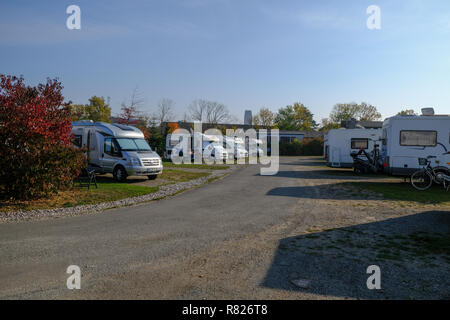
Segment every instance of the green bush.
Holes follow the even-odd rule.
[[[280,142],[280,156],[321,156],[323,153],[323,138],[306,138],[301,141],[294,139],[294,141],[288,143],[284,142]]]

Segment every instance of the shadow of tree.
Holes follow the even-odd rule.
[[[450,281],[448,274],[450,267],[450,211],[427,211],[419,214],[349,227],[310,233],[281,239],[277,249],[271,266],[261,285],[268,288],[296,291],[305,291],[317,294],[339,297],[373,299],[450,299]],[[381,269],[381,282],[382,290],[368,290],[366,283],[367,279],[370,275],[365,272],[370,265],[378,265]],[[291,282],[296,279],[305,279],[312,281],[309,289],[300,289]]]

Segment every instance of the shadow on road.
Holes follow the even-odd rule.
[[[349,170],[335,169],[325,169],[323,170],[302,171],[296,170],[281,170],[275,175],[267,177],[271,177],[296,178],[315,179],[338,180],[350,180],[373,179],[383,179],[402,180],[399,178],[395,178],[385,175],[377,174],[379,175],[371,174],[357,175],[353,173],[354,172]],[[261,174],[255,174],[256,177]]]
[[[268,288],[298,291],[343,298],[388,299],[450,299],[450,281],[448,274],[450,267],[450,213],[445,211],[427,211],[419,214],[349,227],[310,233],[281,239],[270,268],[261,286]],[[366,272],[369,265],[378,265],[381,269],[381,290],[368,290],[366,283],[369,276]],[[290,281],[300,279],[311,280],[309,288],[299,288]]]

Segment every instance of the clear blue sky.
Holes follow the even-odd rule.
[[[446,0],[414,0],[392,1],[377,0],[331,1],[202,0],[114,1],[18,1],[0,1],[0,73],[23,75],[32,85],[49,77],[58,77],[63,83],[65,96],[76,103],[86,103],[91,95],[110,96],[114,113],[119,111],[121,102],[129,98],[134,87],[138,87],[146,101],[144,112],[152,112],[158,100],[166,97],[175,100],[177,117],[181,118],[187,106],[193,99],[202,98],[224,103],[241,122],[246,108],[255,112],[263,106],[274,110],[299,100],[311,109],[317,121],[327,116],[334,104],[339,102],[364,101],[376,105],[385,118],[408,106],[418,111],[424,106],[434,106],[438,113],[450,113],[450,2]],[[66,7],[75,3],[81,7],[81,30],[67,30],[66,25]],[[381,30],[368,30],[366,8],[373,3],[381,8]]]

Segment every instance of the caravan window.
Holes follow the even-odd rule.
[[[418,146],[425,147],[436,146],[437,142],[437,131],[421,131],[410,130],[406,131],[400,131],[400,146]]]
[[[351,140],[351,149],[368,149],[368,139],[356,138],[352,139]]]

